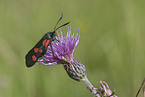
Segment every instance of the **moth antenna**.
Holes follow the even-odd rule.
[[[63,17],[63,13],[60,14],[62,14],[55,26],[53,33],[55,33],[55,31],[64,26],[69,24],[71,22],[68,22],[62,25],[57,28],[56,29],[57,25]]]
[[[54,32],[58,29],[69,24],[71,22],[68,22],[60,26],[56,29],[55,28]]]
[[[57,25],[63,17],[63,13],[61,13],[61,16],[57,22],[55,26],[54,31],[57,31],[55,30],[57,26]]]

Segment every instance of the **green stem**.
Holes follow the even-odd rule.
[[[92,84],[90,82],[87,77],[84,77],[82,80],[86,85],[89,90],[90,90],[94,97],[100,97],[100,96],[94,88]]]

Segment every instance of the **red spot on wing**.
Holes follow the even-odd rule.
[[[32,58],[33,61],[37,61],[35,60],[37,59],[35,55],[33,55]]]
[[[39,51],[41,54],[43,50],[41,49],[39,49]]]
[[[42,43],[42,45],[45,45],[47,40],[46,38]]]
[[[37,53],[39,49],[40,48],[34,48],[34,52]]]
[[[50,40],[47,40],[46,44],[45,45],[46,48],[49,44]]]

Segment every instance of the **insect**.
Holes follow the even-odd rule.
[[[62,25],[57,28],[56,29],[58,22],[59,24],[59,22],[63,17],[63,13],[59,19],[56,24],[53,32],[48,32],[45,34],[44,35],[34,47],[27,53],[25,57],[26,61],[26,66],[29,67],[33,66],[37,61],[37,60],[45,54],[48,47],[50,45],[51,50],[54,57],[54,54],[51,43],[52,43],[52,41],[56,40],[56,35],[57,37],[56,30],[57,30],[62,27],[69,24],[71,22],[68,22]],[[58,39],[57,41],[59,42]]]

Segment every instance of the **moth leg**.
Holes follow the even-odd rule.
[[[56,41],[60,43],[60,41],[55,38]],[[61,44],[66,45],[64,43]]]
[[[53,57],[55,57],[54,54],[53,49],[51,44],[50,42],[51,52],[52,50]]]
[[[58,39],[55,38],[51,41],[54,41]]]

